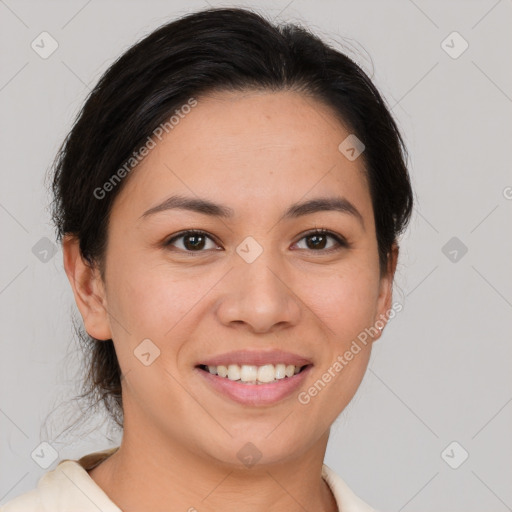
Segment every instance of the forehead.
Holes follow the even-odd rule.
[[[248,91],[244,92],[219,92],[197,98],[197,105],[188,111],[161,140],[155,139],[156,145],[132,173],[120,194],[115,209],[121,209],[129,202],[133,212],[147,209],[166,196],[176,192],[193,196],[209,197],[228,204],[238,212],[253,215],[263,208],[279,209],[283,202],[291,202],[309,196],[343,195],[359,204],[358,210],[368,210],[369,195],[362,158],[350,162],[337,148],[350,133],[329,108],[316,100],[296,92],[286,91],[276,92]]]

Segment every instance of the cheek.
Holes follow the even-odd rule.
[[[135,338],[153,338],[162,342],[176,324],[182,329],[182,321],[195,303],[199,301],[203,292],[201,286],[192,285],[189,279],[181,277],[177,279],[176,274],[162,264],[156,265],[148,264],[144,258],[127,260],[118,264],[112,271],[110,277],[110,284],[109,305],[112,312],[131,334]],[[121,336],[126,336],[126,331],[117,330]]]
[[[308,304],[311,308],[330,330],[331,335],[340,340],[347,340],[357,336],[365,328],[373,323],[377,306],[378,290],[378,279],[363,268],[355,268],[336,272],[332,276],[316,281],[314,287],[307,288]]]

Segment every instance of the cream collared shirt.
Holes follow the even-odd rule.
[[[97,485],[87,472],[117,450],[119,447],[92,453],[85,456],[78,460],[67,459],[60,462],[55,469],[44,474],[39,480],[36,488],[11,500],[0,508],[0,512],[122,512],[120,508],[112,502],[105,492]],[[357,497],[354,493],[336,473],[324,464],[322,470],[322,476],[330,488],[334,496],[340,512],[378,512]]]

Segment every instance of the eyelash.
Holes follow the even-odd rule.
[[[312,252],[325,253],[330,253],[350,246],[344,238],[324,228],[317,228],[304,233],[302,236],[296,243],[311,236],[318,235],[327,235],[335,240],[338,246],[327,249],[313,250],[315,249],[298,249],[301,250],[308,250]],[[217,243],[207,232],[201,230],[191,229],[177,234],[164,243],[165,248],[171,246],[175,241],[188,235],[202,235]],[[177,249],[180,251],[188,254],[201,253],[206,252],[206,250],[191,251],[184,249]]]

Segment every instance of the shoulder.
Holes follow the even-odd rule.
[[[324,464],[322,470],[322,476],[329,486],[337,503],[339,510],[346,512],[379,512],[356,495],[342,479],[330,468]]]
[[[0,512],[46,512],[40,500],[40,494],[37,489],[34,489],[13,499],[6,504],[0,507]]]
[[[17,497],[0,507],[0,512],[68,512],[72,510],[76,512],[96,512],[100,510],[104,512],[121,512],[119,508],[115,505],[89,475],[87,471],[114,452],[116,448],[87,455],[78,460],[65,459],[58,464],[55,469],[44,474],[39,480],[36,488]]]

